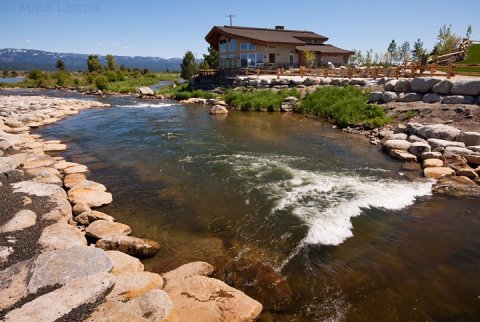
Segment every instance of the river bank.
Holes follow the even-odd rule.
[[[1,281],[2,317],[7,321],[16,321],[19,317],[40,320],[74,319],[98,321],[108,320],[115,316],[120,318],[143,319],[147,314],[153,320],[188,321],[193,311],[204,319],[219,318],[223,320],[251,321],[260,314],[263,305],[218,280],[208,277],[215,270],[210,264],[202,262],[190,263],[161,275],[144,271],[144,266],[134,256],[144,258],[154,255],[160,246],[155,242],[129,236],[132,228],[115,221],[113,217],[93,209],[112,202],[112,196],[103,185],[87,179],[85,175],[90,170],[82,164],[67,161],[57,153],[67,150],[66,145],[57,140],[43,140],[41,136],[29,133],[30,129],[53,123],[86,109],[95,108],[109,108],[104,103],[33,96],[0,96],[0,110],[2,117],[0,133],[2,147],[0,159],[2,200],[1,237]]]

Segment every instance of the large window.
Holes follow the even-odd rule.
[[[241,63],[241,67],[258,67],[262,65],[263,65],[263,53],[241,53],[240,56]]]
[[[225,40],[220,40],[219,43],[219,52],[226,52],[227,50],[227,41]]]
[[[235,39],[230,39],[228,47],[230,52],[236,52],[237,48],[237,40]]]
[[[220,54],[219,59],[219,65],[221,69],[226,69],[235,68],[236,66],[236,58],[235,54]]]
[[[240,46],[240,50],[246,50],[244,51],[249,50],[256,50],[256,45],[249,43],[241,43]]]

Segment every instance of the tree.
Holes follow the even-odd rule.
[[[87,60],[87,64],[89,72],[99,72],[102,70],[102,66],[99,60],[97,55],[89,55]]]
[[[103,75],[99,75],[99,76],[95,78],[95,87],[99,90],[103,90],[107,88],[108,84],[108,78]]]
[[[388,51],[384,53],[383,62],[386,65],[390,64],[391,66],[392,57],[391,59],[390,51],[389,53]]]
[[[352,50],[354,53],[349,59],[349,64],[362,65],[363,65],[364,61],[363,52],[362,54],[361,50],[352,49]]]
[[[407,41],[405,41],[402,45],[398,47],[398,56],[400,61],[403,62],[404,62],[409,60],[411,56],[410,51],[410,43]]]
[[[58,69],[60,71],[65,71],[66,69],[64,61],[60,59],[59,58],[56,62],[56,69]]]
[[[415,42],[413,46],[412,54],[414,59],[419,61],[426,52],[424,45],[420,38],[418,38]]]
[[[314,68],[316,64],[316,56],[314,52],[310,51],[304,51],[303,54],[303,56],[306,67],[310,68]]]
[[[467,29],[466,36],[466,38],[470,39],[470,38],[472,31],[472,25],[469,25]]]
[[[190,80],[194,77],[198,70],[198,66],[196,62],[194,54],[190,51],[187,51],[184,56],[181,65],[181,77],[187,81],[192,81]]]
[[[18,73],[14,70],[11,71],[11,76],[13,77],[17,77],[18,75]]]
[[[454,52],[459,46],[461,42],[461,38],[454,33],[452,29],[452,25],[447,26],[445,23],[440,29],[437,38],[437,42],[434,47],[435,55],[442,55]]]
[[[110,54],[109,53],[106,57],[107,65],[107,70],[113,71],[118,69],[118,66],[116,60],[114,56]]]
[[[389,63],[392,64],[393,62],[398,60],[398,56],[397,45],[394,39],[390,42],[390,43],[387,50],[390,56],[389,57]]]
[[[219,64],[219,54],[217,50],[215,50],[212,46],[208,46],[208,54],[204,54],[203,57],[204,59],[201,65],[203,69],[208,69],[212,68],[213,69],[217,69]]]
[[[373,50],[371,49],[366,51],[365,64],[367,66],[371,66],[373,62]]]

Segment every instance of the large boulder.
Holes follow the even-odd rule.
[[[242,291],[261,302],[267,310],[278,311],[283,311],[287,309],[291,301],[292,291],[285,277],[276,271],[270,266],[262,263],[251,261],[243,258],[234,261],[225,267],[225,282],[230,285]]]
[[[99,207],[103,205],[111,203],[113,201],[112,194],[107,192],[86,188],[77,188],[71,189],[68,193],[68,197],[69,201],[75,204],[78,203],[84,203],[91,207]]]
[[[96,242],[95,246],[102,249],[107,250],[115,250],[123,252],[127,254],[141,259],[155,256],[158,252],[161,246],[156,242],[151,240],[133,237],[129,236],[118,235],[116,236],[109,236],[99,240]]]
[[[211,108],[210,113],[211,114],[215,114],[213,115],[220,114],[228,114],[228,111],[224,106],[220,105],[215,105]]]
[[[131,228],[127,225],[120,223],[104,220],[97,220],[93,222],[85,229],[86,235],[95,239],[100,239],[109,237],[114,236],[127,236],[132,232]]]
[[[78,185],[87,180],[85,174],[81,173],[75,173],[71,174],[65,175],[64,182],[65,187],[69,188],[73,188],[73,187]]]
[[[408,151],[412,154],[416,156],[416,157],[420,157],[423,153],[432,151],[431,150],[431,148],[429,144],[424,142],[413,142]]]
[[[434,158],[430,159],[427,159],[423,161],[423,166],[424,168],[435,167],[443,167],[443,161],[439,159],[435,159]]]
[[[382,99],[383,92],[381,91],[374,91],[369,94],[369,102],[374,103],[381,101]]]
[[[389,91],[385,91],[382,95],[382,101],[386,103],[388,103],[397,100],[398,96],[395,92]]]
[[[480,186],[468,178],[461,176],[451,176],[447,177],[441,178],[433,185],[432,190],[435,193],[447,194],[457,196],[465,196],[480,197]]]
[[[466,146],[475,146],[480,145],[480,132],[462,132],[457,138],[456,140],[461,142],[465,143]]]
[[[38,241],[38,243],[41,249],[46,251],[49,250],[54,250],[67,249],[76,246],[86,246],[87,242],[83,234],[76,228],[63,221],[59,222],[46,227],[43,231]]]
[[[35,259],[32,267],[29,273],[28,289],[29,293],[35,293],[39,290],[45,287],[57,285],[64,285],[70,281],[77,278],[81,278],[101,273],[110,272],[113,266],[109,257],[102,251],[93,247],[73,247],[68,249],[64,249],[47,252],[41,254]]]
[[[113,276],[108,273],[99,273],[93,275],[87,276],[73,280],[64,286],[58,289],[34,299],[20,307],[11,311],[5,315],[4,321],[9,321],[13,322],[20,321],[55,321],[70,313],[73,310],[81,306],[93,303],[104,297],[111,289],[114,283]]]
[[[417,133],[422,137],[428,139],[432,138],[437,139],[447,140],[454,141],[461,134],[461,130],[452,126],[441,124],[434,124],[430,125],[426,125],[418,129]]]
[[[434,103],[439,102],[443,99],[442,98],[439,94],[435,93],[427,93],[429,94],[425,94],[422,98],[422,101],[426,103]]]
[[[395,85],[397,82],[397,80],[395,79],[391,80],[389,80],[385,83],[384,88],[385,91],[394,91],[395,89]]]
[[[461,81],[458,81],[454,82],[451,91],[452,94],[456,95],[460,95],[479,96],[480,94],[480,80],[465,80]]]
[[[137,90],[140,95],[143,96],[152,96],[154,95],[154,91],[149,87],[145,86],[141,87],[140,86]]]
[[[144,266],[139,259],[119,251],[110,250],[104,252],[111,260],[113,264],[113,268],[111,272],[114,275],[130,272],[140,272],[144,270]]]
[[[453,83],[449,80],[443,80],[437,84],[433,86],[432,91],[435,93],[442,95],[447,95],[451,93],[451,88],[453,87]]]
[[[263,307],[259,302],[249,297],[242,292],[229,286],[223,282],[219,280],[203,276],[191,276],[182,280],[181,283],[167,284],[164,289],[168,294],[177,312],[180,321],[191,321],[193,316],[196,321],[255,321],[261,312]]]
[[[445,148],[451,146],[464,148],[465,146],[466,145],[462,142],[450,141],[449,140],[435,139],[432,138],[427,140],[428,144],[430,145],[432,149],[437,149],[435,148],[439,147]]]
[[[403,79],[397,81],[394,86],[394,91],[397,92],[407,92],[411,91],[411,81],[407,79]]]
[[[392,149],[408,151],[409,148],[411,147],[412,143],[407,141],[408,140],[388,140],[383,144],[383,148],[388,151],[392,150]]]
[[[414,155],[404,150],[392,149],[389,152],[390,155],[395,158],[401,161],[408,162],[415,162],[417,161],[417,157]]]
[[[452,169],[448,167],[429,167],[424,169],[424,173],[425,177],[430,178],[437,179],[442,177],[447,176],[455,175],[455,171]]]
[[[422,100],[423,95],[418,93],[414,93],[410,92],[412,93],[399,93],[398,96],[397,101],[400,102],[413,102]]]
[[[381,141],[381,144],[383,144],[388,141],[391,140],[407,140],[408,136],[407,134],[403,133],[385,133],[384,136]]]
[[[444,155],[456,155],[464,157],[470,155],[474,154],[475,153],[471,150],[467,148],[454,146],[447,146],[444,151]]]
[[[427,93],[432,91],[433,86],[434,86],[439,83],[440,83],[440,80],[435,78],[414,78],[411,82],[411,90],[414,92],[423,93]]]
[[[445,96],[442,101],[442,104],[474,104],[475,100],[476,99],[472,96],[462,95],[451,95],[449,96]]]

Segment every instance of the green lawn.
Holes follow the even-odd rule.
[[[466,59],[457,63],[458,64],[480,64],[480,44],[474,44],[469,46],[467,54]]]

